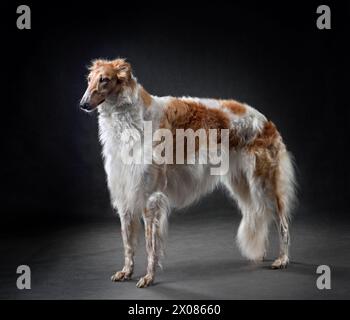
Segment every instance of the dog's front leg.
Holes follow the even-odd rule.
[[[154,192],[147,201],[147,205],[143,213],[143,217],[145,226],[145,235],[147,255],[147,272],[145,276],[141,277],[136,286],[140,288],[146,287],[153,283],[155,275],[155,271],[161,255],[163,255],[167,231],[168,215],[170,210],[168,198],[161,192]]]
[[[137,242],[138,233],[140,224],[140,218],[136,217],[129,213],[120,214],[121,230],[124,248],[124,266],[122,270],[115,273],[111,278],[112,281],[120,281],[127,280],[131,278],[133,272],[134,262],[134,254]]]

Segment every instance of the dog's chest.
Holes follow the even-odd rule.
[[[135,202],[135,198],[141,182],[142,176],[142,166],[132,164],[128,163],[128,156],[131,149],[135,152],[139,151],[139,144],[141,137],[140,122],[135,115],[126,114],[113,114],[109,116],[99,116],[99,134],[102,147],[102,152],[104,160],[104,165],[107,176],[108,186],[111,194],[112,202],[118,202],[118,207],[120,203],[128,203]]]

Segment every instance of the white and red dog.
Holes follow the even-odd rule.
[[[156,267],[163,252],[167,229],[168,216],[171,208],[182,208],[191,204],[220,185],[224,185],[235,200],[242,213],[242,219],[238,230],[237,241],[243,255],[254,261],[263,260],[265,253],[270,222],[274,220],[277,224],[280,240],[280,253],[271,268],[284,268],[288,263],[289,232],[288,225],[289,216],[295,195],[294,171],[291,158],[275,125],[259,112],[251,107],[233,100],[163,97],[151,96],[137,81],[133,75],[130,64],[123,59],[109,60],[95,60],[89,70],[88,87],[81,101],[81,108],[88,112],[98,109],[99,132],[103,150],[104,163],[112,204],[119,213],[124,247],[125,263],[123,269],[112,276],[112,281],[121,281],[132,278],[134,264],[133,260],[141,218],[144,220],[146,245],[148,258],[147,273],[137,283],[137,287],[146,287],[154,281]],[[228,171],[222,175],[210,175],[210,164],[146,163],[125,163],[126,141],[125,132],[137,132],[139,136],[131,137],[131,141],[142,141],[145,121],[152,121],[152,130],[167,129],[175,136],[175,132],[179,129],[227,130],[229,134],[228,144],[229,162]],[[200,146],[196,145],[195,153],[199,152]]]

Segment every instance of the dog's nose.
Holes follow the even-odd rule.
[[[80,108],[83,110],[85,110],[85,111],[90,109],[90,104],[88,103],[82,103],[84,104],[80,104]]]

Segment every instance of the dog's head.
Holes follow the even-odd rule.
[[[131,79],[131,65],[123,59],[116,59],[111,61],[98,59],[100,60],[95,60],[89,68],[89,74],[87,78],[88,86],[80,102],[81,109],[87,112],[92,112],[102,103],[109,98],[117,98],[124,86],[128,85]]]

